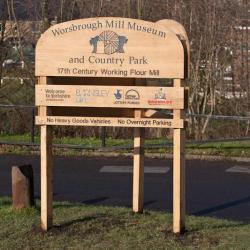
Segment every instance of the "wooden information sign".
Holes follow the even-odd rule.
[[[36,60],[36,75],[41,76],[105,77],[153,78],[184,78],[184,53],[182,43],[174,33],[157,24],[140,20],[136,20],[123,18],[89,18],[91,19],[76,20],[59,24],[52,27],[42,35],[37,45]],[[48,66],[48,60],[50,63],[49,68]]]
[[[181,81],[188,76],[189,68],[189,44],[185,30],[180,24],[172,20],[161,20],[155,23],[135,19],[103,17],[76,20],[55,25],[50,28],[42,35],[37,44],[36,51],[36,65],[35,70],[38,81],[35,91],[39,114],[36,118],[36,124],[41,126],[41,226],[43,230],[47,230],[53,226],[53,217],[52,134],[52,126],[98,126],[129,127],[134,128],[134,147],[133,194],[133,212],[139,212],[143,211],[144,169],[144,128],[169,128],[174,129],[174,153],[173,174],[174,182],[173,190],[174,194],[173,209],[173,233],[182,233],[185,228],[185,147],[184,111],[187,101],[186,91]],[[148,78],[163,78],[174,79],[171,87],[157,84],[149,85],[146,80]],[[167,116],[159,110],[173,110],[173,116]]]

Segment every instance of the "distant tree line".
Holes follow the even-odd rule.
[[[35,83],[34,72],[34,65],[25,55],[25,47],[27,40],[23,39],[21,26],[23,21],[36,21],[41,24],[39,28],[41,32],[47,29],[50,25],[74,19],[102,16],[117,16],[156,21],[162,19],[173,19],[184,25],[190,41],[191,51],[190,79],[186,82],[189,87],[189,113],[208,115],[207,117],[191,117],[188,129],[190,138],[201,139],[219,136],[216,131],[221,131],[233,135],[238,130],[238,135],[250,136],[250,123],[239,124],[235,122],[220,130],[217,124],[211,121],[209,116],[213,114],[235,115],[250,116],[250,80],[249,76],[250,68],[250,1],[245,0],[118,0],[23,0],[3,0],[0,4],[0,26],[0,78],[7,75],[14,75],[18,73],[3,68],[3,63],[8,57],[8,53],[13,45],[13,41],[17,45],[16,50],[20,60],[24,61],[25,66],[19,73],[31,79],[28,84],[30,89],[27,93],[32,94],[32,89]],[[17,102],[17,84],[13,86],[0,85],[0,103],[12,103]],[[5,28],[9,21],[15,23],[15,34],[11,43],[6,38]],[[117,136],[127,132],[123,129],[115,129]],[[153,130],[151,132],[160,136],[167,133]],[[33,102],[35,97],[25,98],[29,102]],[[6,94],[6,90],[13,94],[13,98]],[[34,37],[30,39],[33,43]]]

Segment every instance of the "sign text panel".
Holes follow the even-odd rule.
[[[36,116],[36,125],[53,125],[76,126],[96,126],[119,127],[141,127],[148,128],[146,127],[155,128],[183,128],[184,124],[183,120],[165,119],[161,119],[139,118],[130,118],[98,117],[78,117],[56,116],[44,116],[46,117]]]
[[[179,88],[173,87],[149,87],[127,86],[104,86],[82,85],[81,86],[75,85],[36,85],[36,106],[63,106],[86,107],[97,107],[130,108],[141,108],[174,109],[184,109],[184,88],[180,87]]]

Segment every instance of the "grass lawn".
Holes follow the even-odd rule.
[[[54,202],[54,227],[47,233],[41,232],[39,226],[40,216],[39,205],[35,208],[16,211],[11,208],[11,200],[8,198],[0,198],[0,249],[8,250],[17,249],[134,249],[231,249],[249,249],[250,243],[250,225],[245,224],[238,222],[201,217],[187,216],[186,220],[187,232],[181,236],[176,236],[171,233],[171,227],[172,219],[171,215],[160,212],[147,211],[143,214],[133,214],[129,208],[112,207],[92,206],[73,204],[65,202]]]
[[[187,143],[186,148],[187,154],[206,155],[212,155],[237,157],[250,157],[250,139],[245,141],[239,141],[217,142],[210,142],[199,144],[195,144]],[[60,144],[75,145],[82,146],[88,148],[101,148],[101,140],[98,138],[88,137],[90,138],[70,137],[64,137],[62,138],[54,138],[53,143],[56,144]],[[146,152],[155,153],[172,153],[172,145],[166,145],[173,142],[165,139],[147,139],[145,142],[146,148]],[[133,147],[133,139],[122,139],[106,138],[106,147]],[[0,141],[11,142],[30,142],[30,134],[18,135],[6,135],[0,134]],[[4,146],[0,152],[17,153],[30,153],[30,148],[21,147],[17,146]],[[55,154],[72,155],[81,155],[83,151],[86,152],[86,149],[66,149],[68,150],[62,149],[64,150],[57,150]],[[117,149],[117,151],[124,152],[128,152],[128,149]],[[37,135],[35,138],[35,142],[38,144],[40,139]],[[157,145],[163,145],[165,146],[155,148],[153,147]]]

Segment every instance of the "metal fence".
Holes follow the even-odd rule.
[[[30,105],[12,105],[0,104],[0,108],[9,109],[17,109],[15,108],[21,109],[25,109],[29,111],[27,112],[30,112],[32,119],[31,117],[30,128],[30,142],[33,143],[35,142],[35,116],[36,106]],[[0,143],[1,145],[1,141]]]
[[[40,144],[35,142],[35,122],[36,106],[32,105],[14,105],[0,104],[0,108],[5,109],[24,109],[31,113],[30,132],[30,142],[18,142],[0,141],[0,145],[8,145],[31,146],[40,146]],[[215,115],[211,115],[193,114],[187,113],[186,116],[189,117],[195,116],[194,117],[206,118],[209,117],[209,119],[219,120],[244,121],[250,122],[250,117],[242,116],[233,116]],[[106,139],[107,139],[106,127],[102,127],[100,136],[101,144],[101,148],[104,150],[130,150],[134,147],[127,145],[129,146],[119,146],[107,147]],[[216,139],[198,141],[194,140],[187,141],[187,144],[200,144],[216,142],[220,142],[241,141],[250,140],[250,137],[242,137],[238,138]],[[92,150],[100,149],[100,147],[91,147],[79,145],[63,144],[54,144],[53,146],[57,148],[85,149]],[[150,145],[146,145],[145,148],[150,149],[154,149],[163,148],[168,146],[172,146],[172,143],[166,143],[154,144]]]

